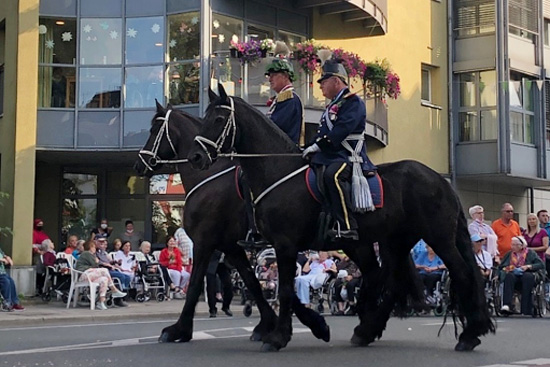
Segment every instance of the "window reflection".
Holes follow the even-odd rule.
[[[67,108],[75,106],[75,68],[67,67],[56,67],[46,66],[44,67],[39,67],[39,79],[38,102],[38,107],[48,107]]]
[[[200,90],[199,86],[200,72],[198,61],[197,63],[175,64],[169,66],[168,71],[169,87],[168,85],[169,93],[169,102],[173,105],[199,103],[199,98]]]
[[[95,112],[85,111],[79,113],[78,120],[78,136],[77,145],[80,147],[119,147],[120,125],[120,119],[119,112]]]
[[[278,39],[286,43],[289,48],[293,49],[297,43],[305,42],[306,38],[306,37],[287,32],[283,31],[279,31],[278,34]]]
[[[242,68],[238,58],[230,58],[227,54],[225,55],[220,54],[212,57],[212,68],[211,73],[212,77],[215,81],[215,87],[218,83],[222,84],[227,94],[231,96],[241,96],[241,91],[242,81],[241,72]]]
[[[124,147],[143,147],[145,144],[149,136],[149,130],[151,126],[151,120],[154,115],[154,111],[128,111],[124,113],[123,144]]]
[[[199,12],[192,12],[183,14],[169,15],[168,18],[169,28],[167,44],[168,44],[169,60],[171,61],[188,60],[200,57],[200,16]]]
[[[152,243],[165,243],[167,235],[174,235],[176,230],[182,226],[183,222],[184,201],[152,201],[152,218],[151,222],[152,228]]]
[[[212,47],[213,53],[217,53],[220,51],[229,51],[230,46],[230,42],[234,34],[241,41],[243,37],[243,24],[241,20],[217,14],[213,14],[212,35]]]
[[[81,64],[85,65],[98,64],[102,65],[113,64],[121,64],[122,48],[122,38],[126,36],[122,29],[122,19],[96,18],[82,18],[80,29],[81,38],[80,45],[80,58]]]
[[[184,194],[185,192],[180,174],[178,172],[173,174],[164,174],[156,175],[152,176],[149,182],[149,194]]]
[[[92,108],[116,108],[120,107],[121,75],[121,70],[118,68],[80,68],[80,74],[79,107]]]
[[[97,199],[79,199],[63,198],[62,221],[62,231],[70,235],[76,235],[80,238],[88,238],[91,231],[96,225],[97,207]]]
[[[75,64],[77,35],[76,32],[76,21],[73,19],[59,18],[41,18],[39,22],[39,63]]]
[[[93,195],[97,194],[97,175],[84,174],[72,173],[63,173],[63,194],[71,196],[72,195]]]
[[[130,108],[153,107],[155,106],[155,98],[159,101],[163,101],[163,66],[142,67],[126,68],[126,81],[125,85],[126,89],[125,98],[125,107]]]
[[[156,63],[163,62],[164,21],[162,17],[147,17],[143,18],[128,18],[126,21],[126,64],[147,63]]]

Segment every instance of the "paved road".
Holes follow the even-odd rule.
[[[194,341],[182,344],[157,344],[156,339],[162,327],[170,324],[172,320],[126,320],[118,322],[46,325],[41,324],[10,327],[0,327],[0,366],[133,366],[228,366],[250,367],[311,366],[380,366],[384,367],[405,366],[409,367],[446,366],[452,367],[513,365],[518,366],[550,366],[550,352],[547,341],[550,334],[550,319],[512,318],[499,320],[497,335],[484,338],[480,347],[474,353],[459,353],[452,351],[455,344],[452,325],[446,326],[440,337],[436,336],[443,319],[431,317],[417,317],[404,320],[391,319],[382,340],[366,348],[358,348],[350,345],[351,331],[358,321],[353,317],[327,317],[332,330],[332,340],[328,344],[316,339],[300,325],[295,324],[293,340],[287,348],[277,353],[259,353],[260,344],[247,340],[251,330],[258,321],[257,317],[245,318],[237,315],[234,318],[220,317],[213,319],[198,317],[195,323]]]

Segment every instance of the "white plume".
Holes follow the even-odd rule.
[[[321,62],[321,68],[324,64],[324,63],[332,57],[332,51],[328,49],[322,49],[317,52],[317,55]]]
[[[279,56],[281,55],[285,57],[289,57],[290,55],[290,50],[284,41],[276,41],[275,43],[274,54],[275,56]]]

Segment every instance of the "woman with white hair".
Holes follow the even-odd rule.
[[[521,291],[521,313],[525,315],[532,315],[533,309],[533,304],[531,295],[533,288],[536,283],[544,274],[544,265],[539,256],[533,251],[527,248],[527,243],[523,236],[517,236],[512,238],[511,249],[503,258],[499,267],[500,271],[499,280],[504,283],[503,298],[503,304],[501,312],[508,313],[512,311],[513,293],[515,289]]]
[[[496,262],[498,262],[498,252],[497,241],[498,237],[492,228],[491,225],[484,223],[484,208],[479,205],[475,205],[469,208],[469,213],[473,221],[469,224],[468,228],[470,236],[477,235],[486,240],[483,249],[487,251]]]

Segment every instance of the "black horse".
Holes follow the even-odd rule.
[[[354,330],[352,343],[366,346],[381,336],[391,312],[402,295],[400,291],[410,286],[408,264],[411,247],[421,238],[429,243],[446,264],[451,276],[453,289],[456,293],[458,313],[464,327],[455,350],[473,350],[480,342],[479,336],[494,332],[495,328],[487,310],[483,289],[483,283],[472,252],[466,221],[459,199],[449,183],[435,171],[415,161],[403,161],[395,163],[379,165],[379,172],[383,182],[385,199],[383,208],[358,216],[360,242],[324,243],[324,249],[342,248],[359,266],[366,279],[359,295],[358,308],[360,323]],[[278,350],[287,345],[291,337],[291,297],[293,290],[294,268],[297,252],[313,243],[317,232],[317,222],[321,207],[309,194],[302,175],[294,176],[267,193],[266,188],[305,165],[297,147],[268,119],[240,98],[228,97],[220,84],[220,97],[210,91],[210,102],[201,131],[188,157],[195,168],[207,169],[218,156],[234,150],[249,157],[240,161],[256,200],[257,223],[262,233],[275,247],[278,260],[280,288],[280,310],[277,328],[264,339],[263,350]],[[388,271],[387,277],[381,277],[372,246],[377,241]],[[259,158],[260,153],[273,156]],[[295,157],[282,157],[294,153]]]
[[[215,249],[222,251],[231,264],[235,266],[250,293],[254,297],[261,316],[260,322],[254,329],[250,339],[257,341],[275,328],[277,316],[264,297],[259,283],[247,258],[244,249],[236,244],[239,239],[243,239],[248,229],[245,218],[244,205],[238,194],[235,179],[236,161],[221,162],[205,172],[196,171],[180,157],[185,157],[195,136],[203,122],[198,118],[182,111],[174,110],[169,106],[167,110],[157,102],[157,112],[152,121],[149,138],[139,155],[134,167],[139,174],[151,175],[166,163],[175,163],[185,185],[187,193],[184,215],[185,228],[194,243],[194,262],[186,299],[182,312],[177,322],[163,330],[159,342],[186,342],[192,339],[194,311],[203,287],[203,281],[209,261]],[[299,307],[297,314],[300,320],[307,323],[316,337],[328,341],[330,337],[330,332],[324,320],[314,315],[314,311]]]

